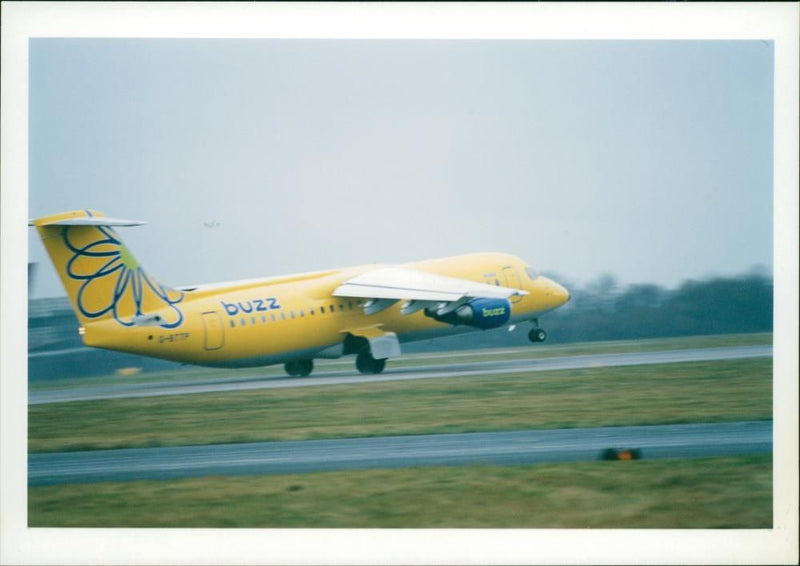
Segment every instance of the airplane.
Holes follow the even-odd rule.
[[[145,271],[115,232],[116,227],[141,225],[145,222],[111,218],[89,209],[56,214],[29,221],[37,230],[61,280],[79,322],[79,333],[86,346],[137,354],[195,365],[236,368],[283,364],[289,376],[310,376],[315,359],[332,359],[354,354],[357,371],[368,375],[383,372],[387,360],[401,355],[401,343],[476,330],[484,330],[533,321],[528,338],[533,342],[545,341],[546,333],[538,324],[539,316],[566,303],[571,296],[563,286],[539,274],[523,260],[505,253],[477,253],[397,265],[371,265],[225,283],[174,288],[163,285]]]

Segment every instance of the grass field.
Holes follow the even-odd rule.
[[[29,527],[210,527],[424,528],[463,527],[482,528],[770,528],[772,524],[771,493],[771,455],[685,460],[577,463],[503,467],[485,466],[332,472],[301,475],[192,479],[164,482],[140,482],[40,487],[29,489]]]
[[[526,429],[771,419],[771,358],[739,360],[539,372],[527,374],[498,375],[280,389],[264,389],[238,392],[88,401],[29,406],[29,451],[54,451],[281,440]]]
[[[772,459],[766,455],[702,459],[498,466],[438,467],[249,477],[215,477],[169,481],[61,485],[29,488],[29,527],[305,527],[770,528],[772,519]],[[748,359],[372,383],[46,404],[29,406],[28,439],[31,452],[277,440],[527,429],[772,419],[772,359]],[[742,345],[772,343],[770,334],[635,342],[574,345],[508,352],[426,354],[405,359],[402,363],[416,364],[516,356],[546,357],[592,353]],[[213,378],[212,370],[189,371],[192,378]],[[241,372],[223,372],[223,376],[243,377]],[[169,379],[169,375],[137,379]]]

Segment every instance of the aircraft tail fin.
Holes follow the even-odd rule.
[[[112,319],[123,326],[154,325],[173,329],[183,321],[183,314],[177,305],[184,299],[183,293],[162,285],[145,272],[112,228],[118,226],[137,226],[144,222],[110,218],[95,210],[77,210],[31,220],[28,224],[36,228],[68,295],[79,322],[83,325],[96,321]]]

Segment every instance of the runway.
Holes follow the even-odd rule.
[[[772,421],[747,422],[544,430],[299,441],[255,443],[30,454],[28,464],[29,486],[110,481],[159,480],[216,475],[252,475],[319,472],[337,470],[447,465],[490,464],[503,465],[598,460],[605,449],[639,449],[643,459],[705,457],[770,452],[772,448]]]
[[[176,380],[164,382],[135,384],[112,384],[99,386],[78,386],[68,389],[33,391],[29,393],[29,405],[78,401],[236,391],[260,389],[302,387],[407,380],[539,372],[543,371],[707,361],[737,359],[772,356],[772,346],[768,345],[636,352],[513,360],[494,360],[481,362],[426,365],[411,367],[388,367],[384,373],[377,375],[363,375],[353,371],[329,371],[306,378],[262,377],[215,379]]]

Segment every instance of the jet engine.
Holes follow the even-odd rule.
[[[508,299],[497,299],[477,298],[450,311],[446,309],[433,309],[429,308],[425,310],[426,315],[438,321],[454,325],[465,325],[486,330],[503,326],[508,322],[511,314],[511,305]]]

